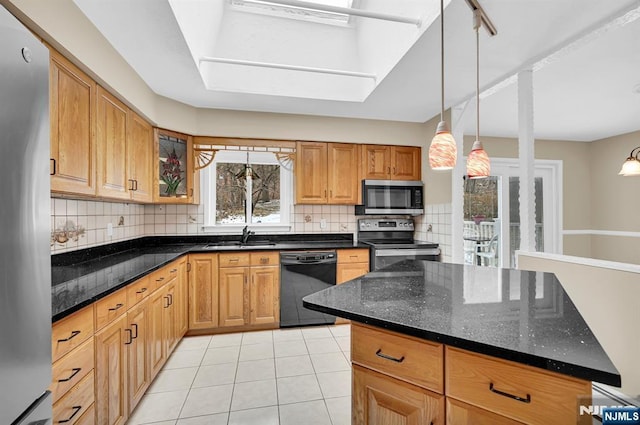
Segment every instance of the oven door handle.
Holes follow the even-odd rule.
[[[431,256],[440,255],[441,252],[439,248],[431,248],[429,249],[376,249],[374,250],[376,258],[377,257],[402,256],[412,255],[421,256]]]

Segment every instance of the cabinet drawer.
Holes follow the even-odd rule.
[[[379,330],[352,322],[351,331],[351,358],[353,362],[439,393],[443,393],[443,345],[404,336],[391,332]]]
[[[464,403],[451,398],[446,398],[446,423],[458,425],[523,425],[523,423],[508,418]]]
[[[529,424],[578,423],[578,407],[579,397],[589,397],[592,391],[590,382],[574,378],[567,377],[551,372],[450,347],[446,347],[446,381],[447,395],[476,406]]]
[[[225,267],[246,266],[250,265],[250,253],[246,252],[239,252],[237,253],[223,253],[219,254],[219,267]]]
[[[94,349],[93,338],[91,338],[54,363],[52,369],[52,382],[50,388],[52,395],[52,402],[56,402],[90,372],[94,369]]]
[[[146,298],[155,289],[155,285],[152,286],[150,281],[149,276],[147,276],[126,287],[127,293],[127,304],[129,308],[133,307],[135,305],[139,302]]]
[[[94,375],[92,371],[86,376],[63,397],[53,405],[53,413],[54,423],[64,423],[68,425],[72,425],[79,421],[83,416],[85,412],[91,408],[94,402]]]
[[[52,361],[55,361],[81,344],[93,335],[94,331],[94,309],[93,305],[85,308],[69,316],[64,319],[53,324],[52,331]]]
[[[149,280],[151,285],[154,290],[159,288],[163,286],[177,276],[177,267],[172,267],[169,265],[158,270],[148,275]],[[175,272],[171,273],[171,270],[175,270]]]
[[[341,249],[337,251],[337,259],[338,263],[352,263],[369,262],[369,249]]]
[[[100,300],[95,303],[96,317],[96,330],[100,329],[127,311],[127,293],[126,288],[117,291]]]
[[[262,253],[258,252],[253,252],[255,253],[250,253],[250,265],[255,266],[274,266],[279,265],[279,252],[266,252]]]

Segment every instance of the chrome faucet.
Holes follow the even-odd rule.
[[[249,237],[256,233],[253,231],[249,231],[248,229],[248,225],[244,227],[242,231],[241,244],[246,244],[248,241]]]

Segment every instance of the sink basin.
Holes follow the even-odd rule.
[[[251,240],[244,244],[239,241],[222,241],[214,243],[209,244],[204,247],[207,249],[211,249],[213,250],[225,247],[231,247],[246,248],[262,246],[275,246],[275,243],[265,240],[257,240],[251,241]]]

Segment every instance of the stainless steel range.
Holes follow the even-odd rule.
[[[383,218],[358,219],[358,241],[371,246],[370,265],[372,271],[377,270],[397,262],[409,259],[440,261],[440,256],[439,244],[423,241],[417,241],[413,239],[414,223],[413,219]]]

